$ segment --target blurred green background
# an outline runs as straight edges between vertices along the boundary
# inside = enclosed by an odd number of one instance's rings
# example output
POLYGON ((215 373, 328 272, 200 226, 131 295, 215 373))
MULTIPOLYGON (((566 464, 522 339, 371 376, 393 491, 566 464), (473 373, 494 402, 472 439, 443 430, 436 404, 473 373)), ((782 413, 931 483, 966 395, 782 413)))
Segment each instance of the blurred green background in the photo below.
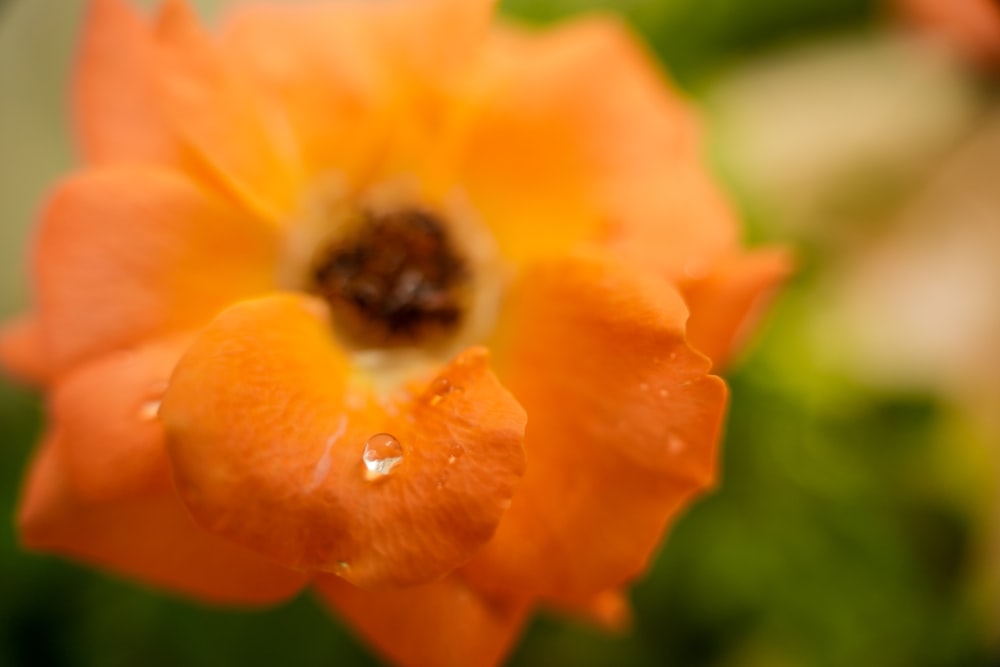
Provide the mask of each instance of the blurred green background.
MULTIPOLYGON (((541 24, 593 8, 615 9, 628 19, 706 115, 711 160, 742 208, 751 242, 781 242, 798 248, 800 268, 739 363, 728 374, 732 395, 721 488, 695 506, 674 528, 653 570, 634 587, 635 622, 631 632, 616 637, 561 618, 542 616, 532 625, 509 662, 517 666, 863 667, 1000 665, 1000 502, 996 482, 1000 457, 1000 112, 994 78, 904 30, 884 6, 869 0, 510 0, 501 5, 506 14, 541 24)), ((50 557, 23 553, 8 521, 0 531, 0 665, 62 666, 371 665, 378 662, 308 596, 270 611, 245 613, 204 608, 50 557)), ((0 0, 0 316, 14 313, 27 301, 23 256, 33 210, 48 182, 71 167, 64 84, 81 4, 78 0, 0 0)), ((43 417, 37 396, 4 382, 0 387, 0 514, 12 516, 21 476, 43 417)), ((200 2, 211 13, 222 2, 200 2)))

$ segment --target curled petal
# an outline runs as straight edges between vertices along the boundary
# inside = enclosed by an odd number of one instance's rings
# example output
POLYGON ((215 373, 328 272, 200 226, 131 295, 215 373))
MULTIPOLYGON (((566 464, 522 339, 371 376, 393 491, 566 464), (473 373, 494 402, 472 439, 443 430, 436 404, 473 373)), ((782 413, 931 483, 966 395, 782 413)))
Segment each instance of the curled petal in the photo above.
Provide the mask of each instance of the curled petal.
POLYGON ((322 598, 384 656, 402 667, 491 667, 500 663, 523 625, 526 611, 525 607, 493 603, 482 597, 456 576, 452 575, 427 584, 399 589, 370 591, 360 589, 329 575, 317 578, 316 587, 322 598))
POLYGON ((158 168, 119 166, 85 171, 61 184, 51 198, 43 218, 34 258, 38 297, 40 333, 48 364, 57 372, 86 359, 163 334, 186 330, 203 324, 231 301, 266 291, 274 281, 276 244, 273 231, 256 219, 238 211, 179 174, 158 168))
POLYGON ((511 507, 488 546, 469 563, 467 574, 479 588, 499 594, 509 591, 532 593, 558 603, 580 604, 640 573, 669 521, 692 497, 713 483, 719 431, 726 400, 725 386, 719 378, 708 375, 710 361, 687 346, 683 333, 687 311, 678 293, 667 283, 599 255, 584 255, 538 265, 526 271, 512 291, 502 319, 505 325, 496 343, 498 371, 531 416, 525 438, 528 470, 511 507))
POLYGON ((163 340, 108 355, 75 369, 59 381, 53 389, 52 418, 59 424, 65 469, 82 501, 97 503, 126 499, 148 492, 170 493, 173 488, 163 429, 157 417, 158 407, 172 370, 190 339, 185 337, 163 340))
POLYGON ((182 163, 182 152, 159 107, 154 77, 155 51, 151 27, 130 4, 121 0, 88 0, 74 88, 77 130, 83 153, 93 163, 122 162, 144 162, 178 165, 182 163))
POLYGON ((287 120, 252 83, 239 68, 227 61, 216 44, 201 29, 196 18, 182 0, 166 0, 156 22, 158 90, 163 113, 182 141, 215 171, 216 177, 229 186, 249 204, 269 219, 277 219, 292 209, 301 183, 302 173, 294 142, 287 127, 287 120))
POLYGON ((694 347, 711 358, 716 368, 723 367, 739 350, 746 337, 779 285, 791 272, 793 262, 787 250, 779 248, 754 251, 727 258, 716 265, 709 274, 685 286, 685 296, 691 310, 691 316, 688 325, 688 337, 694 347))
POLYGON ((278 295, 234 305, 203 331, 177 367, 160 410, 170 437, 170 451, 181 496, 201 525, 291 567, 333 572, 362 586, 414 584, 436 578, 464 561, 491 536, 523 471, 524 411, 489 371, 485 350, 469 349, 440 371, 438 377, 412 394, 384 405, 372 399, 363 373, 351 367, 332 336, 321 302, 300 296, 278 295), (369 440, 375 459, 362 458, 369 440))
POLYGON ((303 576, 280 567, 208 533, 196 525, 173 492, 144 494, 111 502, 90 502, 78 496, 68 473, 62 436, 57 431, 43 442, 31 467, 18 510, 18 522, 23 543, 29 548, 66 555, 140 580, 155 586, 217 603, 246 605, 275 603, 296 593, 306 583, 303 576))

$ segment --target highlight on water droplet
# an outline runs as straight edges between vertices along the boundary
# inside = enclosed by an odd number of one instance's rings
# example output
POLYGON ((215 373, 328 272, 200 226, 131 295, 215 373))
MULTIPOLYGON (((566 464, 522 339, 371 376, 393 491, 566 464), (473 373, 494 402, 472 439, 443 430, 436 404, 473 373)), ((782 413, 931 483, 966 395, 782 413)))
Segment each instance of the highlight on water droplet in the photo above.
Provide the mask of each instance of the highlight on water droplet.
POLYGON ((152 399, 143 402, 139 408, 138 415, 141 420, 148 421, 155 420, 158 416, 158 414, 161 403, 159 399, 153 400, 152 399))
POLYGON ((450 381, 446 377, 440 376, 435 379, 431 384, 431 388, 432 396, 429 403, 433 406, 438 404, 453 390, 453 386, 450 381))
POLYGON ((366 479, 377 479, 387 475, 403 460, 403 448, 399 441, 389 433, 379 433, 369 438, 365 444, 362 457, 366 470, 366 479))
POLYGON ((167 382, 161 381, 152 384, 147 392, 145 400, 139 405, 138 412, 138 418, 144 421, 152 421, 157 419, 163 395, 168 387, 167 382))
POLYGON ((443 488, 448 479, 448 475, 447 472, 443 472, 437 479, 436 484, 436 488, 439 489, 443 488))

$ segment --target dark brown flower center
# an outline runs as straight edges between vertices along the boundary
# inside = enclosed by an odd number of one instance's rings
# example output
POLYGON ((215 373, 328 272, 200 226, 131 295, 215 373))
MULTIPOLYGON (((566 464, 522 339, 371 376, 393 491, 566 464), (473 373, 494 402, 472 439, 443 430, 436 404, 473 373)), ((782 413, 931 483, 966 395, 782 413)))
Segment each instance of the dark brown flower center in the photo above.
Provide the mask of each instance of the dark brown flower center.
POLYGON ((329 303, 338 329, 348 340, 362 348, 381 348, 433 344, 444 339, 459 328, 469 295, 468 268, 456 252, 443 222, 433 214, 420 209, 405 209, 386 213, 361 212, 317 254, 312 273, 313 290, 329 303))

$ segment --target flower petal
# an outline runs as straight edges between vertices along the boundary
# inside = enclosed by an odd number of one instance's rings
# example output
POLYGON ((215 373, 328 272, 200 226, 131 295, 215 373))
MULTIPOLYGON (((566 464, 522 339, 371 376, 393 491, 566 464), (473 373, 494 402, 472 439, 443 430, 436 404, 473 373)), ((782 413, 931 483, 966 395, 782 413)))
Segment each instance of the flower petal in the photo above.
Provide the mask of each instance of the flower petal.
POLYGON ((67 180, 54 193, 44 215, 34 258, 42 341, 48 362, 56 372, 90 357, 166 333, 181 331, 203 324, 230 302, 268 290, 274 282, 276 244, 273 232, 261 222, 219 200, 177 173, 155 168, 121 166, 89 170, 67 180))
POLYGON ((74 91, 78 137, 84 154, 89 161, 99 163, 119 161, 167 164, 181 164, 181 150, 159 109, 153 71, 155 58, 154 42, 151 27, 133 7, 122 0, 89 0, 84 24, 74 91))
POLYGON ((601 239, 605 246, 628 262, 636 262, 681 284, 703 277, 715 263, 738 248, 736 217, 725 197, 704 166, 694 161, 677 161, 651 166, 642 174, 619 184, 614 195, 613 216, 601 239))
POLYGON ((276 220, 292 209, 301 188, 302 173, 294 143, 287 127, 287 121, 252 84, 239 68, 228 62, 216 44, 201 30, 196 18, 182 0, 166 0, 156 22, 158 81, 162 108, 168 120, 185 143, 216 171, 216 175, 257 210, 268 218, 276 220))
POLYGON ((0 329, 0 367, 21 381, 37 385, 44 385, 48 378, 49 373, 48 364, 41 346, 41 339, 36 318, 32 316, 20 316, 4 324, 0 329))
POLYGON ((433 96, 454 83, 458 73, 468 67, 485 39, 495 0, 385 0, 378 2, 351 1, 289 5, 240 5, 229 16, 222 36, 225 50, 270 98, 280 100, 309 173, 314 176, 342 170, 353 183, 362 182, 387 163, 399 160, 388 156, 389 151, 399 152, 415 135, 423 135, 422 159, 435 152, 426 150, 428 141, 436 141, 444 105, 435 103, 433 96))
POLYGON ((147 494, 107 503, 88 502, 79 497, 71 483, 66 466, 62 436, 57 432, 44 440, 29 473, 18 513, 22 542, 29 548, 66 555, 143 581, 155 586, 217 603, 247 605, 267 604, 282 600, 296 593, 305 583, 304 577, 264 560, 204 531, 195 524, 173 492, 147 494))
POLYGON ((421 584, 462 564, 492 534, 523 471, 524 412, 489 371, 485 350, 471 348, 442 370, 436 380, 391 404, 381 405, 371 396, 363 370, 352 368, 334 340, 321 302, 295 295, 278 295, 238 304, 224 312, 197 339, 175 370, 160 411, 170 437, 170 451, 181 496, 203 526, 294 568, 333 571, 359 586, 421 584), (391 433, 400 447, 402 459, 391 473, 370 480, 361 454, 367 440, 378 433, 391 433))
POLYGON ((524 608, 491 603, 469 588, 459 577, 452 575, 428 584, 400 589, 371 591, 360 589, 331 576, 320 576, 316 582, 317 590, 323 599, 385 657, 401 667, 490 667, 500 663, 519 633, 526 615, 524 608))
POLYGON ((744 253, 728 258, 716 265, 708 275, 685 286, 685 297, 691 309, 691 315, 688 325, 688 334, 691 345, 712 359, 716 368, 723 367, 737 352, 778 286, 792 271, 792 258, 784 248, 771 248, 744 253))
MULTIPOLYGON (((648 215, 658 216, 653 208, 664 197, 651 195, 675 189, 668 178, 672 164, 694 160, 697 134, 691 115, 672 94, 650 58, 636 46, 636 41, 620 24, 609 18, 583 19, 540 35, 510 31, 498 33, 490 44, 488 69, 492 71, 494 92, 469 130, 467 155, 459 173, 473 200, 491 225, 505 254, 515 260, 544 256, 595 235, 641 207, 649 206, 648 215)), ((732 220, 713 220, 709 223, 732 227, 732 220)))
POLYGON ((608 589, 581 603, 556 605, 555 610, 575 616, 587 622, 608 633, 624 633, 630 631, 633 620, 633 611, 631 602, 623 589, 608 589))
POLYGON ((317 175, 329 170, 342 170, 352 176, 369 171, 381 148, 378 136, 384 129, 379 107, 385 92, 383 67, 370 53, 372 46, 358 27, 358 13, 345 3, 289 5, 239 5, 227 19, 222 37, 224 48, 232 61, 237 62, 264 94, 281 104, 295 138, 307 173, 317 175))
POLYGON ((565 604, 584 604, 600 592, 619 586, 643 570, 666 525, 689 500, 713 482, 720 425, 726 401, 725 384, 708 373, 709 361, 688 347, 684 338, 685 305, 669 284, 599 255, 581 255, 528 268, 513 289, 501 321, 505 323, 495 349, 500 376, 530 414, 525 443, 529 467, 512 505, 491 542, 469 563, 467 574, 480 589, 499 595, 514 591, 565 604))
POLYGON ((173 488, 169 459, 166 454, 165 435, 157 416, 158 406, 173 368, 190 341, 190 336, 181 336, 106 355, 69 373, 55 385, 51 401, 53 418, 59 425, 65 469, 82 501, 97 503, 125 499, 147 492, 171 492, 173 488))

